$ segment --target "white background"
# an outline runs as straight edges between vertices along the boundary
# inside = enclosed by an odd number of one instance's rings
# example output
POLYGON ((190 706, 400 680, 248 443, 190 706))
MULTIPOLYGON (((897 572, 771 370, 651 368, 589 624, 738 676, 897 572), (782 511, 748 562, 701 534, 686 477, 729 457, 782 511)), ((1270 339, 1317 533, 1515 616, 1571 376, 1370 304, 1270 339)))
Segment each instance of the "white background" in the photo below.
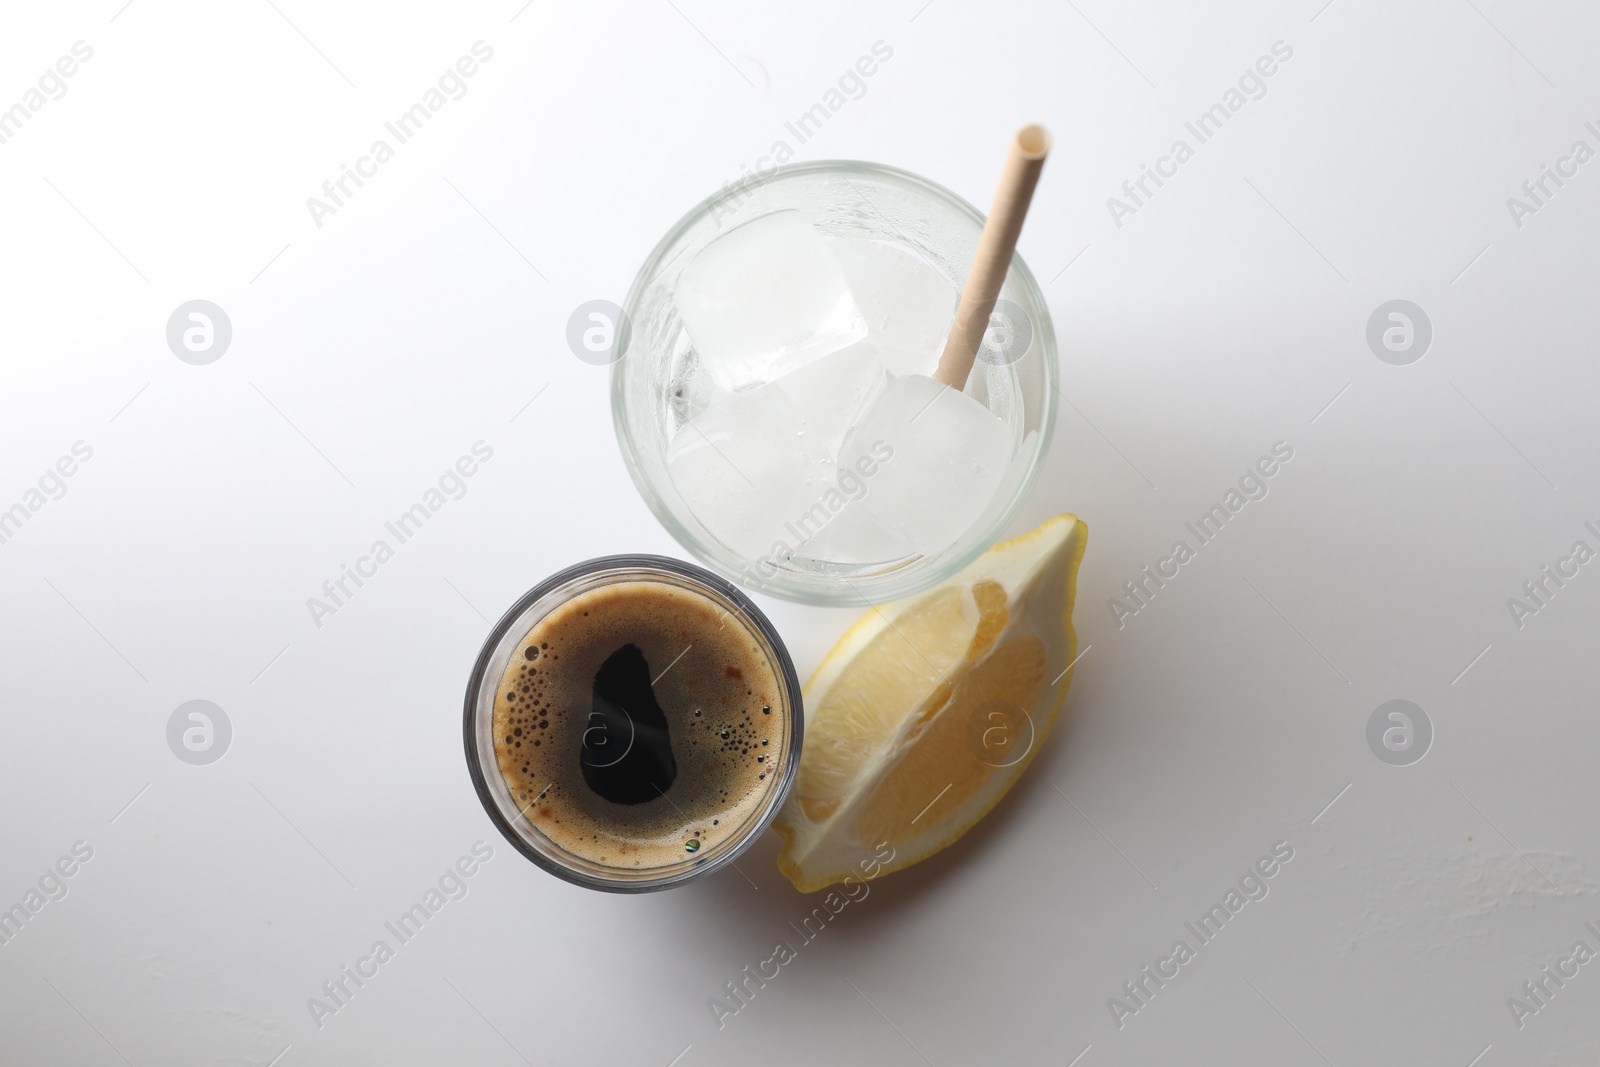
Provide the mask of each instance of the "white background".
MULTIPOLYGON (((1600 120, 1596 11, 1584 4, 1465 0, 1112 4, 828 3, 781 15, 730 2, 316 6, 300 0, 10 5, 0 32, 0 108, 14 103, 79 39, 95 54, 0 150, 0 508, 11 506, 79 439, 94 455, 0 550, 3 600, 0 905, 10 906, 80 839, 95 855, 0 953, 0 1061, 61 1064, 668 1063, 1553 1065, 1595 1062, 1600 963, 1585 968, 1519 1031, 1505 1002, 1600 920, 1594 705, 1600 566, 1589 565, 1519 630, 1505 602, 1599 520, 1593 244, 1600 232, 1600 162, 1590 163, 1519 229, 1505 202, 1600 120), (489 620, 550 571, 602 552, 679 552, 639 500, 616 453, 603 371, 569 352, 565 324, 581 302, 620 298, 652 244, 691 205, 754 162, 878 40, 894 55, 796 156, 879 160, 924 174, 985 205, 1009 131, 1039 120, 1057 139, 1021 247, 1052 301, 1066 395, 1048 464, 1015 529, 1070 510, 1090 526, 1076 618, 1085 651, 1059 729, 1009 799, 957 848, 872 886, 719 1031, 706 1004, 810 910, 776 870, 771 836, 733 870, 678 891, 630 899, 586 892, 544 875, 500 842, 469 786, 460 746, 461 692, 489 620), (1279 439, 1296 450, 1271 487, 1121 630, 1105 603, 1279 439), (1193 963, 1119 1030, 1106 1003, 1280 839, 1296 857, 1193 963), (319 1029, 306 1004, 480 838, 496 850, 469 887, 319 1029), (320 628, 305 604, 480 439, 494 459, 320 628), (1281 39, 1294 56, 1139 212, 1115 226, 1105 203, 1281 39), (305 204, 480 39, 494 56, 346 205, 316 227, 305 204), (1367 717, 1393 697, 1418 702, 1437 734, 1421 763, 1389 767, 1367 748, 1367 717), (1393 297, 1423 306, 1435 336, 1420 362, 1391 367, 1366 346, 1367 316, 1393 297), (197 697, 225 708, 234 738, 219 763, 190 767, 166 747, 168 715, 197 697), (172 309, 200 297, 225 308, 233 344, 209 367, 179 362, 164 340, 172 309)), ((855 614, 763 601, 807 673, 855 614)))

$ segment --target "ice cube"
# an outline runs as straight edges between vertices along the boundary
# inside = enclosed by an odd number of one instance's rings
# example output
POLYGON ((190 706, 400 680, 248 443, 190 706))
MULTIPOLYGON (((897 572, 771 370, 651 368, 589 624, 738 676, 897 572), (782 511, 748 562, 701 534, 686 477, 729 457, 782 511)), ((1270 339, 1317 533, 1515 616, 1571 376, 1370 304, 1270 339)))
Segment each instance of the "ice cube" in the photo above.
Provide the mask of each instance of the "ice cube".
POLYGON ((712 405, 726 400, 731 395, 712 380, 696 354, 689 348, 687 355, 673 366, 667 388, 669 401, 674 418, 671 424, 675 429, 699 412, 712 405))
POLYGON ((890 532, 874 519, 858 500, 848 502, 827 526, 801 544, 797 554, 818 561, 846 565, 862 566, 896 561, 913 554, 916 549, 890 532))
POLYGON ((868 460, 875 469, 858 504, 885 528, 920 551, 934 554, 947 548, 969 531, 991 504, 1007 470, 1012 451, 1012 430, 978 401, 929 377, 909 375, 894 379, 865 412, 846 437, 837 459, 841 471, 868 460))
POLYGON ((958 296, 956 288, 945 276, 913 250, 902 244, 868 238, 833 238, 827 245, 844 271, 856 304, 868 324, 868 340, 886 353, 888 367, 893 374, 932 374, 953 320, 958 296))
MULTIPOLYGON (((820 358, 772 382, 731 394, 705 380, 705 405, 681 426, 668 448, 667 461, 674 483, 697 518, 727 546, 753 560, 793 548, 832 525, 864 490, 860 476, 841 473, 835 460, 847 431, 889 382, 880 352, 863 342, 820 358)), ((903 557, 910 551, 898 541, 886 559, 903 557)))
POLYGON ((858 416, 886 385, 889 379, 882 352, 864 341, 816 360, 761 389, 778 389, 791 404, 800 422, 799 432, 831 459, 837 454, 846 434, 858 416))
POLYGON ((670 442, 666 457, 671 479, 686 504, 708 531, 734 552, 752 560, 771 554, 776 543, 792 546, 802 539, 785 528, 821 499, 837 475, 831 456, 806 439, 794 406, 780 390, 769 386, 727 396, 687 420, 670 442))
POLYGON ((730 392, 773 380, 816 359, 866 338, 867 326, 855 304, 846 277, 819 232, 796 210, 780 210, 741 225, 712 241, 682 270, 673 298, 685 328, 712 378, 730 392))

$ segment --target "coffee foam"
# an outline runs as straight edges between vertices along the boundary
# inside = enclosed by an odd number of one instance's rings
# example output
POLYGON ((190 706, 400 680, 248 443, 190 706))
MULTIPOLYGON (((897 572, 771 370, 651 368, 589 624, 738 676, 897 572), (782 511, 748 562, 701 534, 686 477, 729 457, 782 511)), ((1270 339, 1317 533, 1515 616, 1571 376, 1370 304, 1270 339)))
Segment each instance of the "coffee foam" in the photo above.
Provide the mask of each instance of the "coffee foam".
POLYGON ((663 582, 640 579, 609 584, 580 594, 541 617, 517 645, 497 685, 492 725, 496 760, 509 793, 526 818, 563 850, 603 866, 642 870, 678 864, 709 852, 739 832, 777 783, 787 757, 788 729, 781 676, 755 636, 719 605, 698 593, 663 582), (578 756, 591 709, 595 673, 608 657, 628 643, 639 647, 650 667, 656 699, 666 716, 678 775, 662 797, 639 804, 615 804, 597 795, 585 784, 578 756))

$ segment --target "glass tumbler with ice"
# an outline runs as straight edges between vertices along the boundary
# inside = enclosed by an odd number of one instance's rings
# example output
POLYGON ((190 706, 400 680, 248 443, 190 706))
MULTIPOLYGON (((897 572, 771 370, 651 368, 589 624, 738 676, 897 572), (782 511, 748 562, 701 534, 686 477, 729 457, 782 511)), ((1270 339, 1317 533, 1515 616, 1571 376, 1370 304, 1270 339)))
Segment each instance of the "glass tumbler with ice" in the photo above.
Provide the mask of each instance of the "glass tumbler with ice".
POLYGON ((953 194, 905 172, 866 164, 829 163, 796 165, 707 202, 671 232, 642 270, 625 307, 633 331, 626 356, 613 366, 613 408, 625 460, 644 497, 667 528, 698 558, 749 587, 813 603, 860 604, 906 595, 943 579, 983 550, 1013 513, 1037 468, 1054 415, 1054 341, 1042 296, 1019 259, 1007 279, 1005 297, 1033 323, 1029 350, 1002 361, 980 361, 961 390, 933 380, 983 218, 953 194))

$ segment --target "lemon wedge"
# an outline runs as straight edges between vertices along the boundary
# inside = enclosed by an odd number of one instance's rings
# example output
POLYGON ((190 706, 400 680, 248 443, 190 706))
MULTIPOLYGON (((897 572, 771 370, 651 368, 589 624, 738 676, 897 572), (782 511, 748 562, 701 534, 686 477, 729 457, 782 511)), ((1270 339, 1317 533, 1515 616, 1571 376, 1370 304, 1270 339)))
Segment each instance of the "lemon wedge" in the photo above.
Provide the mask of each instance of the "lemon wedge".
POLYGON ((1074 516, 1064 514, 1013 540, 995 546, 949 581, 927 592, 872 609, 839 640, 805 685, 806 736, 797 780, 774 825, 784 839, 779 868, 804 893, 851 878, 863 881, 914 864, 955 842, 995 806, 1035 756, 1065 700, 1078 645, 1071 621, 1077 571, 1086 543, 1086 526, 1074 516))

